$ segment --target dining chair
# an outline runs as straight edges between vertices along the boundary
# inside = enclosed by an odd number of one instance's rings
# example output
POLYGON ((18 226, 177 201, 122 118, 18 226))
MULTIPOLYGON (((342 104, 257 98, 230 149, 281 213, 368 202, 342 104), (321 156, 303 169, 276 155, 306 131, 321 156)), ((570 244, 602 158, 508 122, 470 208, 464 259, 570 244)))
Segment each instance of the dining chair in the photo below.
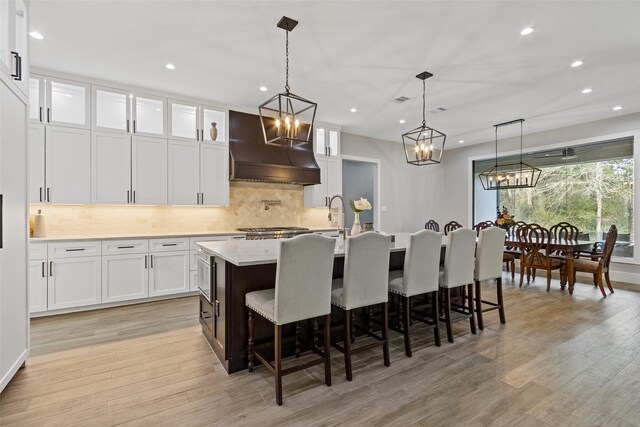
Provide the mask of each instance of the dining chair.
MULTIPOLYGON (((507 272, 511 271, 512 279, 513 281, 515 278, 515 255, 503 248, 502 262, 506 265, 507 272)), ((480 232, 485 229, 497 226, 491 221, 484 221, 479 223, 474 226, 477 236, 479 236, 480 232)), ((504 245, 504 238, 503 240, 503 247, 504 245)))
MULTIPOLYGON (((578 227, 567 222, 560 222, 560 223, 553 225, 549 230, 552 239, 558 241, 573 241, 577 240, 580 234, 578 227)), ((557 258, 562 260, 566 260, 566 252, 561 250, 551 250, 549 254, 552 257, 557 258)), ((566 285, 567 275, 565 275, 562 285, 561 283, 563 289, 566 285)), ((580 253, 574 255, 580 256, 580 253)))
POLYGON ((484 329, 483 313, 488 311, 499 310, 499 317, 502 324, 506 323, 503 299, 502 284, 502 256, 506 234, 504 229, 494 226, 479 231, 476 253, 474 276, 475 286, 475 300, 476 304, 475 311, 477 316, 478 326, 480 330, 484 329), (481 282, 488 280, 496 280, 496 288, 497 302, 486 301, 482 299, 481 282), (483 304, 490 306, 483 309, 483 304))
POLYGON ((398 296, 401 300, 401 309, 399 314, 400 332, 404 335, 405 353, 407 357, 411 357, 412 353, 409 329, 412 319, 419 320, 433 327, 436 346, 440 346, 439 315, 439 300, 438 296, 439 284, 439 271, 440 255, 442 244, 442 237, 440 233, 430 230, 422 230, 410 236, 404 259, 404 269, 389 272, 389 292, 398 296), (430 308, 429 312, 421 311, 416 307, 412 307, 410 299, 422 295, 428 295, 430 299, 430 308))
POLYGON ((330 344, 331 302, 331 287, 336 239, 310 234, 282 240, 277 260, 275 288, 251 292, 244 295, 248 314, 248 370, 253 373, 255 357, 275 376, 276 403, 282 406, 282 377, 324 362, 326 385, 331 386, 330 344), (282 326, 307 319, 313 319, 314 341, 311 351, 321 357, 298 366, 282 369, 282 326), (274 325, 274 364, 258 351, 254 341, 255 313, 266 319, 274 325), (318 327, 317 317, 324 317, 323 349, 318 348, 315 340, 318 327))
POLYGON ((454 220, 447 223, 444 227, 444 234, 447 235, 452 231, 456 230, 463 227, 461 224, 454 220))
POLYGON ((431 219, 425 225, 425 229, 430 230, 437 232, 441 231, 440 230, 440 227, 438 223, 435 220, 431 219))
MULTIPOLYGON (((469 319, 472 334, 477 334, 473 306, 473 286, 474 278, 476 235, 474 231, 468 228, 460 228, 448 234, 445 256, 444 270, 440 272, 439 282, 444 294, 443 302, 444 320, 446 325, 447 337, 450 343, 454 342, 452 330, 452 319, 451 314, 452 310, 463 315, 469 319), (466 298, 462 298, 461 304, 453 305, 451 301, 451 288, 467 288, 466 298)), ((460 294, 464 296, 464 291, 460 294)))
POLYGON ((343 315, 343 347, 332 341, 332 345, 345 356, 345 368, 347 380, 351 381, 353 377, 351 359, 353 354, 367 350, 375 346, 382 345, 384 365, 390 367, 388 332, 388 281, 390 257, 390 236, 372 232, 366 232, 347 240, 345 251, 344 270, 343 278, 335 278, 332 283, 331 304, 341 310, 343 315), (382 304, 381 317, 381 337, 369 330, 364 332, 370 337, 374 338, 376 342, 352 349, 352 314, 358 309, 368 307, 382 304))
MULTIPOLYGON (((560 269, 561 282, 565 284, 566 266, 565 261, 554 258, 548 255, 550 251, 550 234, 549 230, 537 224, 530 224, 517 230, 517 237, 522 251, 520 257, 520 287, 522 287, 525 269, 544 269, 547 273, 547 292, 550 291, 551 272, 555 269, 560 269)), ((527 274, 527 283, 529 283, 529 274, 527 274)))
POLYGON ((616 225, 612 225, 607 233, 602 254, 592 255, 595 259, 575 259, 572 264, 573 268, 569 272, 575 283, 575 275, 577 271, 592 273, 596 279, 599 288, 603 296, 607 297, 603 284, 603 275, 610 292, 613 293, 614 291, 612 287, 609 275, 609 270, 611 258, 616 242, 618 233, 616 225))

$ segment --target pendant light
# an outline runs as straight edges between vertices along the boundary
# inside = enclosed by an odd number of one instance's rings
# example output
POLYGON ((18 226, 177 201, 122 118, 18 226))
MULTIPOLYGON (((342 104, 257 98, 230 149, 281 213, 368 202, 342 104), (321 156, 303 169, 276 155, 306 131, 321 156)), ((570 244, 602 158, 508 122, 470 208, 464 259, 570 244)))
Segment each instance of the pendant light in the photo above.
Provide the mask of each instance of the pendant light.
POLYGON ((292 93, 289 84, 289 33, 299 24, 296 20, 283 16, 276 26, 285 30, 286 39, 285 50, 286 61, 285 65, 286 69, 285 85, 284 92, 275 95, 258 107, 265 144, 270 145, 290 147, 296 147, 309 144, 316 112, 317 104, 292 93))
POLYGON ((440 163, 442 158, 445 143, 446 139, 446 135, 426 125, 426 80, 434 75, 425 71, 415 76, 422 81, 423 85, 422 110, 422 124, 418 127, 402 135, 404 149, 407 163, 418 166, 440 163))
POLYGON ((536 186, 542 170, 523 162, 523 126, 524 118, 511 121, 494 125, 495 131, 495 165, 487 171, 479 174, 479 178, 485 190, 518 189, 516 188, 532 188, 536 186), (519 161, 510 162, 499 164, 498 153, 498 128, 515 124, 520 123, 520 154, 519 161))

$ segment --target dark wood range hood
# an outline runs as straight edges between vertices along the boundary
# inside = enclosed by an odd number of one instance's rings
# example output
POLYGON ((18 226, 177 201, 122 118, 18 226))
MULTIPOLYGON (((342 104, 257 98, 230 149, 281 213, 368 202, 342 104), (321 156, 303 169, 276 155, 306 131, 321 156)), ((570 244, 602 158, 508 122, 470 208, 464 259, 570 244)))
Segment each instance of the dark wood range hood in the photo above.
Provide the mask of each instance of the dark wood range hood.
POLYGON ((229 118, 230 181, 255 181, 279 183, 289 183, 305 185, 320 184, 320 170, 314 156, 312 138, 308 146, 295 148, 265 145, 259 116, 230 110, 229 118))

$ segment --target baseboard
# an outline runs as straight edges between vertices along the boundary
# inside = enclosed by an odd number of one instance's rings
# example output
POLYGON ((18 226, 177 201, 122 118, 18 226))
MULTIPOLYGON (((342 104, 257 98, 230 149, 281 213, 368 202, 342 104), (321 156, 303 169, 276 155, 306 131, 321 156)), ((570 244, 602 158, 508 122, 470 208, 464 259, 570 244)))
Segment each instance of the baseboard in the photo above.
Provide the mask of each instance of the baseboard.
POLYGON ((25 349, 24 351, 15 363, 11 367, 9 371, 0 379, 0 391, 1 393, 9 383, 13 377, 16 373, 26 361, 29 353, 29 349, 25 349))

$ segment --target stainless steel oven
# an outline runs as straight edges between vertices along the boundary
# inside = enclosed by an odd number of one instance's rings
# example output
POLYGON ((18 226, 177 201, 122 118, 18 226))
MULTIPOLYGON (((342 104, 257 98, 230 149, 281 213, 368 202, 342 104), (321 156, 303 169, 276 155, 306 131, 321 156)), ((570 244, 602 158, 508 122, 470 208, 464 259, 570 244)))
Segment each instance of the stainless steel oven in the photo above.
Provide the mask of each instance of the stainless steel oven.
POLYGON ((201 293, 209 302, 213 304, 215 297, 215 288, 216 264, 213 257, 206 254, 201 250, 197 250, 197 285, 201 293))

